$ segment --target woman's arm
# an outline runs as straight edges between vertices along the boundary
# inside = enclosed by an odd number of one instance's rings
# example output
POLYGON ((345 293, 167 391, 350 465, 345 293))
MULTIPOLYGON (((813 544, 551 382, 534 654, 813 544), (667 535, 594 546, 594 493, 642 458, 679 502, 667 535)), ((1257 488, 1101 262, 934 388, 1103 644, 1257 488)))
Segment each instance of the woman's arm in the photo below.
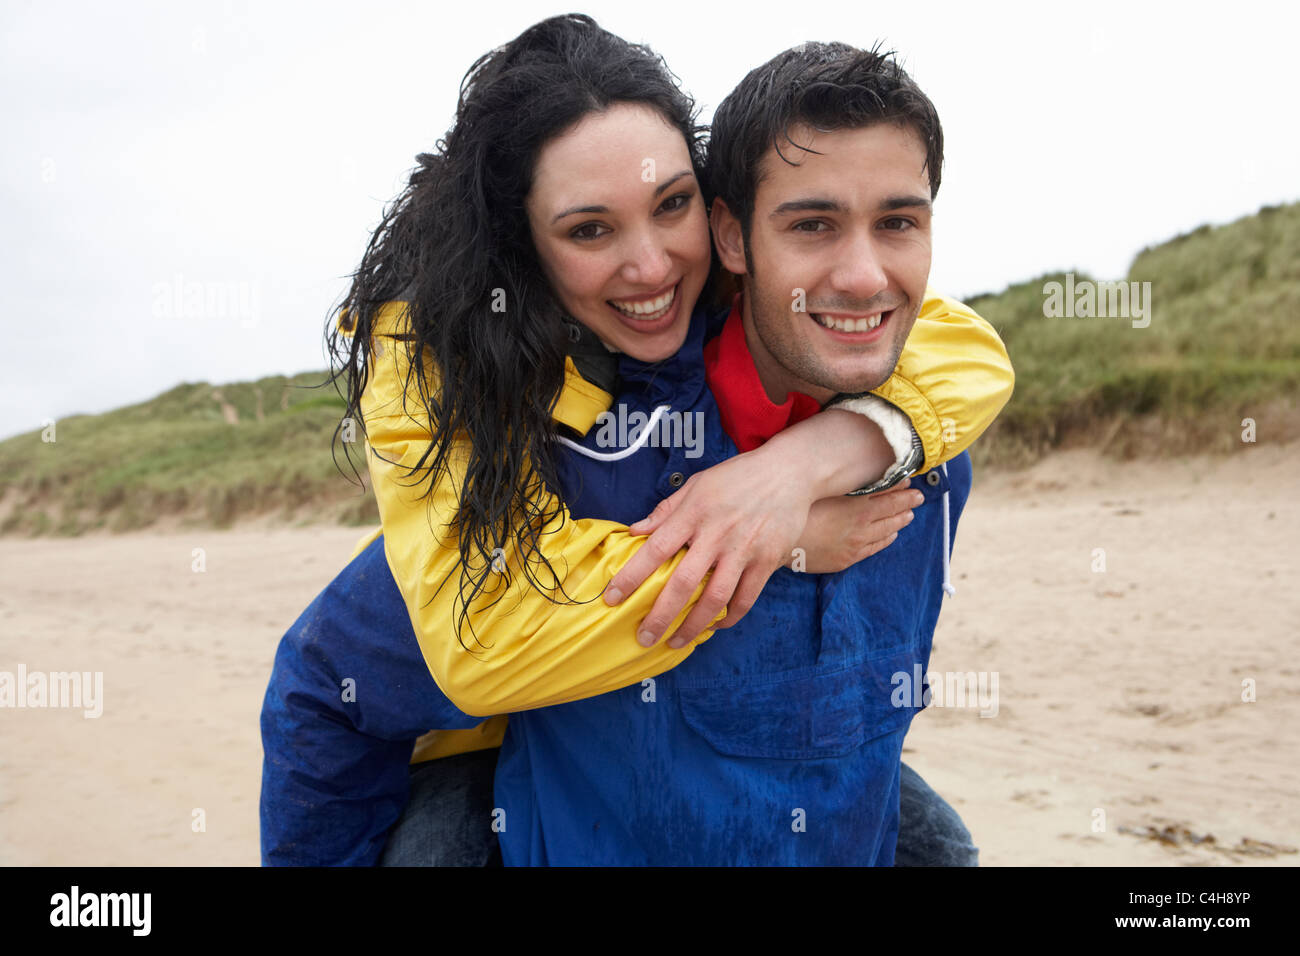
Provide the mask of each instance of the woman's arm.
MULTIPOLYGON (((813 500, 850 491, 880 475, 880 464, 859 454, 875 427, 847 413, 815 415, 813 453, 793 459, 799 471, 777 482, 767 464, 785 459, 786 436, 694 477, 672 500, 691 506, 674 510, 675 526, 694 513, 711 540, 689 538, 691 549, 651 550, 637 582, 613 608, 597 600, 612 577, 654 539, 639 538, 615 522, 572 518, 563 510, 543 536, 547 559, 566 569, 565 590, 584 605, 557 604, 528 585, 514 553, 502 555, 512 569, 512 585, 469 607, 473 628, 484 646, 468 652, 456 639, 454 606, 460 558, 456 542, 443 528, 455 511, 463 469, 455 464, 426 500, 405 476, 430 443, 429 429, 403 412, 407 349, 395 346, 376 358, 362 406, 372 451, 369 461, 384 528, 388 560, 432 673, 447 697, 468 714, 488 715, 560 703, 610 691, 666 671, 688 656, 694 645, 641 647, 632 636, 648 630, 654 640, 696 611, 691 627, 706 640, 745 575, 745 610, 797 542, 813 500), (689 555, 697 560, 668 593, 665 586, 689 555), (825 441, 827 427, 859 435, 858 441, 825 441), (762 493, 738 494, 738 476, 745 475, 762 493), (678 606, 666 612, 657 605, 663 595, 678 606), (708 572, 726 557, 726 575, 708 572), (703 600, 706 582, 720 580, 703 600), (724 505, 729 513, 725 522, 717 520, 724 505)), ((917 368, 896 393, 932 420, 942 439, 944 411, 961 414, 959 404, 925 392, 925 388, 961 387, 960 381, 928 378, 917 368), (927 402, 907 401, 917 391, 927 402)), ((944 311, 927 308, 925 321, 944 321, 944 311)), ((970 311, 954 326, 983 322, 970 311)), ((993 333, 991 340, 1005 362, 1005 351, 993 333)), ((973 356, 974 368, 983 371, 985 363, 973 356)), ((398 315, 387 315, 390 332, 398 315)), ((950 442, 949 458, 961 450, 950 442)))
MULTIPOLYGON (((930 470, 962 453, 984 431, 1010 399, 1015 377, 1006 349, 993 327, 964 304, 929 290, 892 376, 867 395, 835 397, 824 411, 785 430, 748 455, 768 455, 758 471, 768 470, 768 484, 802 481, 801 471, 818 465, 838 468, 827 480, 833 495, 849 494, 880 479, 890 466, 904 462, 913 438, 905 424, 909 420, 921 449, 920 466, 899 469, 898 478, 930 470), (859 412, 864 418, 839 414, 845 411, 859 412), (883 437, 886 432, 894 436, 892 446, 883 437)), ((706 535, 728 536, 731 503, 715 504, 738 480, 723 470, 747 456, 743 455, 696 475, 630 530, 651 536, 646 548, 625 565, 609 584, 616 597, 640 591, 641 582, 662 558, 689 544, 694 552, 700 541, 707 545, 683 561, 679 571, 659 595, 644 626, 662 635, 684 604, 684 598, 712 565, 705 564, 712 542, 706 535)), ((812 530, 816 537, 801 538, 796 546, 818 557, 819 570, 838 570, 836 556, 874 553, 880 540, 903 525, 902 511, 911 507, 912 496, 891 496, 872 506, 824 508, 812 530), (826 518, 833 514, 856 522, 848 537, 839 534, 826 518)), ((713 570, 714 585, 677 630, 671 643, 683 642, 709 625, 726 602, 726 617, 717 627, 731 626, 749 610, 770 573, 761 577, 752 569, 737 571, 733 564, 713 570), (718 598, 735 591, 729 603, 718 598)), ((752 492, 741 485, 735 499, 752 492)), ((789 550, 781 561, 789 564, 789 550)))
MULTIPOLYGON (((510 569, 496 589, 470 603, 467 615, 478 644, 466 629, 464 647, 458 638, 457 619, 461 558, 453 524, 466 467, 464 454, 449 454, 448 469, 430 489, 427 472, 410 473, 432 441, 429 425, 405 413, 407 405, 419 416, 419 403, 404 397, 410 358, 407 345, 388 337, 401 331, 403 306, 397 302, 376 316, 374 357, 361 403, 369 446, 368 464, 383 526, 383 546, 429 670, 445 695, 466 714, 488 716, 572 701, 614 690, 666 671, 687 657, 694 648, 641 647, 634 637, 652 602, 639 598, 611 610, 599 599, 612 574, 646 543, 617 522, 573 518, 548 491, 538 507, 557 516, 539 533, 545 556, 561 577, 569 598, 579 603, 556 602, 530 585, 510 540, 499 557, 510 569)), ((681 561, 680 554, 648 576, 647 585, 657 593, 681 561)), ((431 359, 425 356, 427 381, 432 381, 431 359)))
MULTIPOLYGON (((964 452, 989 426, 1009 400, 1014 389, 1014 372, 1006 348, 991 325, 963 303, 929 289, 892 376, 869 394, 883 399, 907 416, 920 439, 925 458, 916 473, 928 471, 964 452)), ((827 407, 857 410, 859 396, 838 396, 827 407)))

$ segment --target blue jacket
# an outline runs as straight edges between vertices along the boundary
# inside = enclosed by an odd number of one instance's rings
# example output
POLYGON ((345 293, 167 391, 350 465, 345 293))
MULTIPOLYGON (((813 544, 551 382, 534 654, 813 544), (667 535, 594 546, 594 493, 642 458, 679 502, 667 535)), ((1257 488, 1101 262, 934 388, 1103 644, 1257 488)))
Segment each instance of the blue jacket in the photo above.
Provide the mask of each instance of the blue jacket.
MULTIPOLYGON (((831 864, 892 865, 899 817, 898 792, 902 741, 915 712, 912 695, 894 692, 927 664, 943 593, 946 506, 952 529, 968 495, 971 473, 965 453, 936 474, 937 483, 917 482, 927 499, 891 547, 841 573, 816 575, 778 569, 745 619, 704 643, 675 669, 638 685, 577 702, 512 714, 496 771, 496 804, 504 812, 501 848, 506 865, 651 864, 831 864)), ((630 524, 675 490, 670 476, 697 472, 736 454, 705 381, 702 353, 707 323, 694 321, 687 341, 675 358, 651 367, 623 358, 621 403, 648 415, 657 405, 702 416, 705 438, 701 457, 687 457, 685 448, 645 447, 618 463, 587 459, 575 450, 563 460, 560 492, 575 517, 601 517, 630 524)), ((596 452, 596 434, 580 443, 596 452)))
MULTIPOLYGON (((945 500, 954 527, 970 486, 970 460, 964 453, 920 487, 927 500, 890 548, 836 575, 814 575, 778 570, 745 620, 703 644, 680 667, 643 684, 578 702, 511 715, 498 767, 496 793, 503 858, 507 864, 682 863, 892 863, 898 816, 898 779, 902 739, 916 708, 892 706, 895 676, 926 665, 942 595, 945 500)), ((264 864, 373 863, 408 797, 407 766, 414 740, 430 728, 469 728, 482 721, 453 707, 429 676, 379 539, 354 560, 302 615, 282 640, 263 710, 262 848, 264 864), (354 696, 343 685, 348 676, 357 681, 354 696)), ((674 491, 673 474, 689 475, 736 454, 705 382, 702 345, 726 316, 698 313, 677 356, 653 367, 622 358, 623 393, 614 401, 648 413, 658 405, 703 417, 704 455, 688 459, 685 448, 644 447, 619 462, 594 461, 575 449, 561 453, 561 494, 574 516, 633 522, 674 491)), ((596 429, 579 444, 595 450, 596 429)))

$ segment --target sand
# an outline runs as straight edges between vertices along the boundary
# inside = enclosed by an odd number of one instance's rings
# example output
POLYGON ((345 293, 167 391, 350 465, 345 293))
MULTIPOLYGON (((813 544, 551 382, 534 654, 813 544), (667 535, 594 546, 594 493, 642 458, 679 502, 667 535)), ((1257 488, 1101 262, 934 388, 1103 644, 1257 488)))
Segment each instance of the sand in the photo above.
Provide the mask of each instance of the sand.
MULTIPOLYGON (((1300 448, 1244 446, 1236 456, 1126 465, 1083 452, 1060 453, 1025 472, 980 474, 958 534, 952 574, 958 593, 947 601, 936 634, 932 673, 997 673, 997 716, 980 717, 980 706, 934 706, 916 718, 904 758, 963 814, 987 865, 1294 865, 1300 861, 1300 594, 1296 590, 1300 448), (1253 681, 1254 701, 1243 701, 1243 681, 1253 681)), ((275 647, 286 628, 343 565, 364 528, 276 528, 261 524, 224 531, 179 531, 47 540, 0 539, 0 670, 103 672, 102 716, 87 719, 79 709, 0 709, 0 865, 255 865, 258 861, 259 713, 275 647)))

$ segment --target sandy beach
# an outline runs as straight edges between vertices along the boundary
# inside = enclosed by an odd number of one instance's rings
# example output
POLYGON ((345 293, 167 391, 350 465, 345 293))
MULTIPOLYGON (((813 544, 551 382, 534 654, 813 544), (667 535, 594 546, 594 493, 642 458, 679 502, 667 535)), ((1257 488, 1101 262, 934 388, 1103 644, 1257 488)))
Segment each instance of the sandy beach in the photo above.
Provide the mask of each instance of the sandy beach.
MULTIPOLYGON (((1300 447, 1248 446, 1231 456, 1124 464, 1083 451, 1061 452, 1023 472, 980 473, 958 533, 952 573, 958 593, 947 600, 935 638, 932 678, 951 672, 997 679, 996 715, 982 716, 979 700, 928 708, 913 725, 903 757, 963 814, 987 865, 1296 865, 1300 858, 1300 616, 1297 480, 1300 447)), ((173 531, 66 539, 0 539, 0 670, 103 672, 102 715, 91 719, 75 708, 0 708, 0 865, 257 865, 261 753, 258 717, 275 647, 286 628, 344 564, 364 529, 251 524, 229 531, 173 531)))

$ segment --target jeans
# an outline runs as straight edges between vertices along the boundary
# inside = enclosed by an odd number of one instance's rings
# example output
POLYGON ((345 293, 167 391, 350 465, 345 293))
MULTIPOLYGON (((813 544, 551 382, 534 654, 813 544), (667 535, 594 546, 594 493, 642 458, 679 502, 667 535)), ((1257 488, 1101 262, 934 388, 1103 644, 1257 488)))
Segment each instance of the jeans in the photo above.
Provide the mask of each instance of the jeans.
POLYGON ((895 853, 895 867, 937 866, 958 867, 977 867, 979 852, 959 814, 904 762, 901 766, 899 836, 895 853))
MULTIPOLYGON (((411 791, 407 807, 392 829, 379 866, 501 866, 501 854, 491 822, 494 777, 498 751, 494 748, 425 762, 411 767, 411 791)), ((900 789, 900 823, 895 866, 978 866, 978 851, 958 813, 905 764, 901 766, 900 789)))
POLYGON ((402 815, 392 829, 379 862, 379 866, 501 866, 501 856, 496 834, 491 828, 494 777, 499 749, 494 748, 432 760, 411 767, 410 796, 402 815))

